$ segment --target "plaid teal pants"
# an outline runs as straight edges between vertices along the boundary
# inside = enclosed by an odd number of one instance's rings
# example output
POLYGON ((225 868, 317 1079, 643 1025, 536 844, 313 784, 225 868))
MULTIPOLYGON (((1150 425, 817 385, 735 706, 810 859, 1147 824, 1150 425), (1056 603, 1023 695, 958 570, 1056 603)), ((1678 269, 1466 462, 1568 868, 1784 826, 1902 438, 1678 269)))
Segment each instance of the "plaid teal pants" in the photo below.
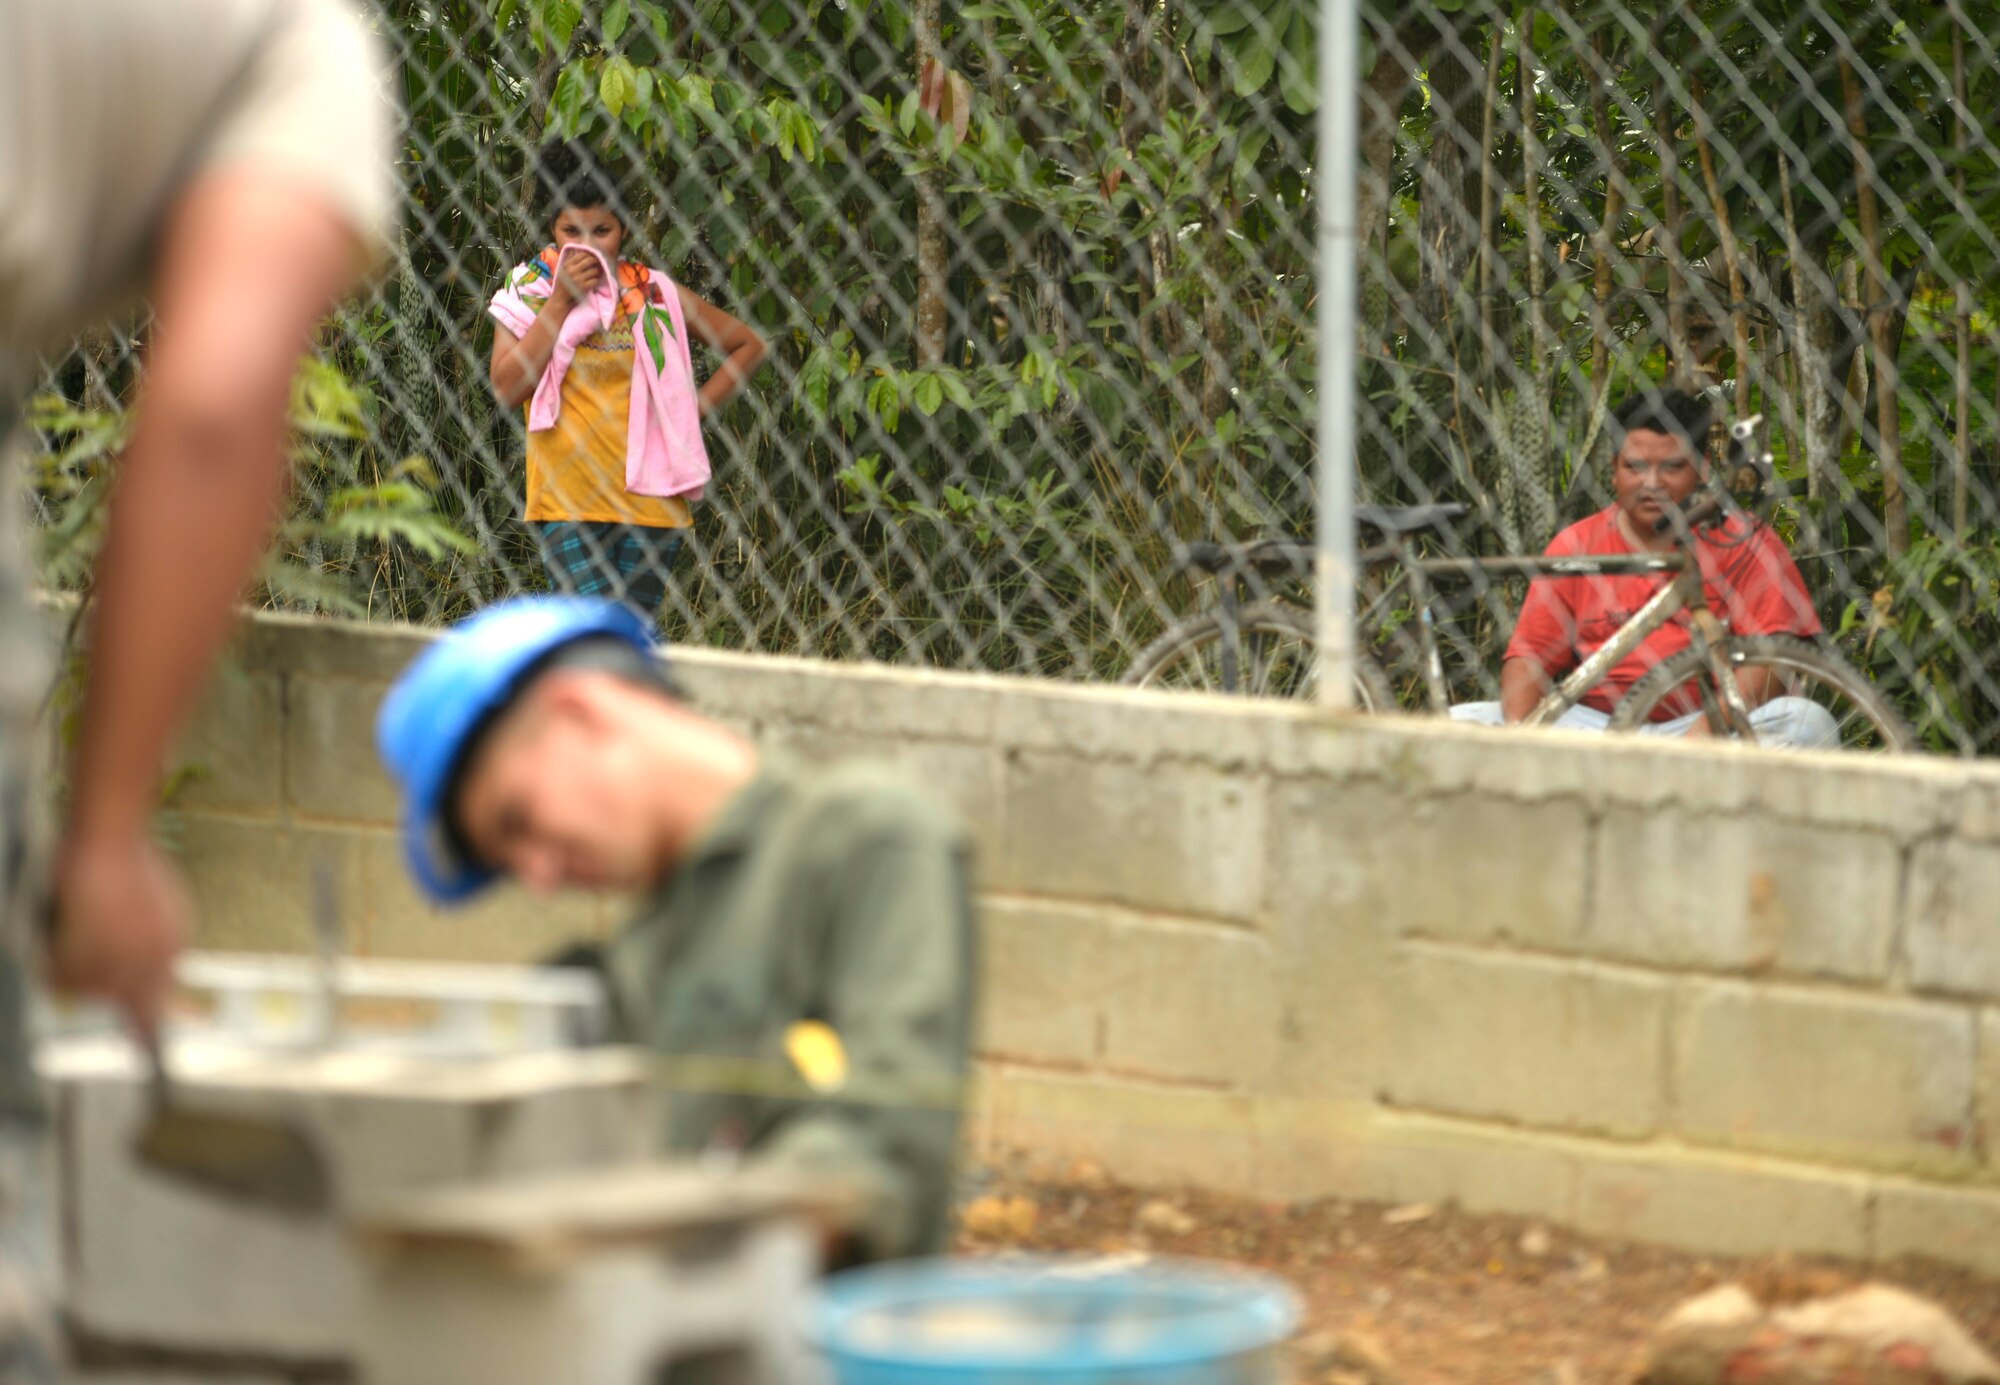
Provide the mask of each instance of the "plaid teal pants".
POLYGON ((667 579, 684 543, 686 530, 618 523, 555 521, 534 523, 537 541, 553 589, 568 594, 601 596, 624 602, 649 620, 655 617, 664 599, 667 579))

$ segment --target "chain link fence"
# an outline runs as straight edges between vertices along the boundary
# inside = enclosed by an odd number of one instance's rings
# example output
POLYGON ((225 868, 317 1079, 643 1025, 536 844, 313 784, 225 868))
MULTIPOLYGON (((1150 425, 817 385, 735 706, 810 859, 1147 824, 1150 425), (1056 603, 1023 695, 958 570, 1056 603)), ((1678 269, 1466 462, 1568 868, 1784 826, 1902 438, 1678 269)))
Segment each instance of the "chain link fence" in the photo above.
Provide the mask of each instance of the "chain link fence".
MULTIPOLYGON (((431 622, 551 580, 524 512, 524 420, 493 401, 487 299, 552 238, 537 149, 556 137, 587 141, 612 171, 628 215, 626 251, 762 333, 771 360, 705 429, 715 474, 666 583, 660 617, 670 639, 727 647, 1096 679, 1126 677, 1166 630, 1238 596, 1279 612, 1302 648, 1310 631, 1303 569, 1278 561, 1209 581, 1179 565, 1191 544, 1309 536, 1314 521, 1316 0, 940 4, 935 0, 375 0, 407 110, 405 240, 392 277, 333 323, 300 392, 299 488, 265 595, 276 603, 431 622)), ((1989 127, 2000 6, 1969 3, 1416 4, 1363 8, 1357 498, 1372 505, 1466 504, 1413 542, 1445 557, 1537 553, 1564 526, 1611 504, 1612 406, 1658 382, 1712 394, 1718 420, 1762 414, 1773 464, 1760 510, 1795 555, 1828 637, 1938 752, 1977 753, 2000 743, 2000 305, 1993 276, 2000 166, 1989 127)), ((36 416, 48 450, 37 491, 53 582, 80 582, 95 536, 98 469, 115 453, 144 328, 92 338, 52 371, 36 416)), ((1475 571, 1431 594, 1452 699, 1491 698, 1523 584, 1475 571)), ((1403 633, 1422 612, 1403 598, 1375 609, 1360 633, 1405 707, 1425 704, 1403 633)))

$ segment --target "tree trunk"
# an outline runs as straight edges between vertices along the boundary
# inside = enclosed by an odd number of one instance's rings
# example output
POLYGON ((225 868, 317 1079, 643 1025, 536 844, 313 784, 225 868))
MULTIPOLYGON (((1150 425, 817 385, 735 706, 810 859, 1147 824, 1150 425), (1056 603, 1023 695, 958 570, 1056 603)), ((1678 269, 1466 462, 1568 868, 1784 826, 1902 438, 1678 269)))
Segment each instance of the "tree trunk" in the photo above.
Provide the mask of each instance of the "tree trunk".
MULTIPOLYGON (((945 354, 949 260, 943 174, 939 170, 916 175, 917 216, 916 245, 915 364, 921 370, 942 364, 945 354)), ((917 80, 922 83, 934 64, 942 65, 938 0, 915 0, 912 10, 917 80)))
POLYGON ((1361 269, 1363 351, 1376 355, 1385 354, 1389 296, 1386 237, 1390 182, 1402 106, 1412 78, 1410 63, 1399 42, 1378 43, 1375 63, 1366 80, 1361 100, 1361 180, 1357 192, 1357 237, 1361 269))
POLYGON ((1725 260, 1731 299, 1731 332, 1735 366, 1735 413, 1738 420, 1750 415, 1752 358, 1750 354, 1748 320, 1743 259, 1726 201, 1719 183, 1707 128, 1708 121, 1700 76, 1695 77, 1692 86, 1694 135, 1698 159, 1725 260))
POLYGON ((1592 236, 1593 272, 1592 343, 1591 368, 1593 415, 1609 387, 1610 313, 1616 230, 1622 210, 1623 176, 1610 130, 1606 60, 1602 31, 1593 34, 1591 56, 1587 64, 1593 132, 1605 178, 1605 197, 1599 223, 1592 236))
POLYGON ((1428 364, 1449 371, 1455 369, 1455 350, 1468 318, 1468 279, 1477 231, 1477 173, 1473 155, 1478 134, 1471 122, 1472 108, 1481 93, 1476 75, 1466 67, 1467 41, 1476 31, 1476 21, 1465 12, 1436 20, 1451 27, 1440 29, 1429 65, 1432 117, 1430 142, 1420 174, 1420 233, 1422 244, 1420 309, 1423 319, 1441 334, 1428 364))
MULTIPOLYGON (((1165 298, 1166 286, 1173 267, 1173 247, 1166 229, 1156 229, 1150 234, 1148 245, 1152 274, 1151 290, 1157 304, 1153 319, 1162 358, 1169 361, 1182 353, 1183 339, 1178 306, 1165 298)), ((1162 62, 1156 92, 1156 109, 1165 110, 1169 103, 1168 80, 1170 66, 1162 62)))
POLYGON ((1836 493, 1841 423, 1841 400, 1834 388, 1834 347, 1840 324, 1838 289, 1825 265, 1822 246, 1807 247, 1799 232, 1787 157, 1781 152, 1778 158, 1786 247, 1794 306, 1793 350, 1798 391, 1798 442, 1805 459, 1809 499, 1831 499, 1836 493))
POLYGON ((1479 240, 1477 250, 1477 285, 1483 354, 1495 358, 1500 352, 1494 334, 1494 296, 1496 291, 1497 233, 1497 173, 1494 160, 1496 138, 1495 123, 1498 105, 1498 82, 1503 46, 1503 27, 1496 18, 1489 41, 1482 90, 1482 127, 1479 200, 1479 240))
MULTIPOLYGON (((1970 502, 1970 455, 1972 287, 1961 272, 1955 285, 1954 337, 1956 350, 1954 412, 1955 418, 1952 511, 1953 537, 1962 546, 1968 533, 1970 502)), ((1949 5, 1953 26, 1952 39, 1954 114, 1953 144, 1958 156, 1954 177, 1954 188, 1961 207, 1966 205, 1965 159, 1968 141, 1966 109, 1967 94, 1962 13, 1957 3, 1949 5)), ((1971 595, 1968 587, 1962 595, 1971 595)))
POLYGON ((1662 185, 1663 213, 1660 242, 1664 253, 1667 275, 1667 320, 1671 383, 1684 389, 1693 383, 1687 312, 1685 267, 1683 263, 1684 219, 1680 183, 1680 163, 1672 110, 1667 101, 1664 80, 1654 83, 1654 134, 1662 185))
POLYGON ((1899 411, 1898 370, 1892 339, 1893 322, 1889 275, 1883 259, 1883 247, 1875 180, 1876 168, 1867 144, 1867 128, 1861 87, 1850 63, 1838 60, 1857 185, 1857 199, 1865 258, 1869 334, 1873 349, 1873 371, 1876 400, 1876 450, 1884 487, 1883 518, 1889 555, 1893 558, 1907 554, 1910 542, 1905 479, 1902 466, 1899 411))

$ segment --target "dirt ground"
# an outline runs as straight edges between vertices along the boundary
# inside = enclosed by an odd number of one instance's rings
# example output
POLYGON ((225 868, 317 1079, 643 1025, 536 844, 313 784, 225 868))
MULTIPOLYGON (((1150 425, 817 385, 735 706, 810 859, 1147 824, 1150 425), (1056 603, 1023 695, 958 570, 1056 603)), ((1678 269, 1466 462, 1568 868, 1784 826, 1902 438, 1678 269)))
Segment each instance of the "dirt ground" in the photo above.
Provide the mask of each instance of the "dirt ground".
POLYGON ((1092 1165, 1079 1165, 1056 1177, 1014 1168, 986 1169, 971 1180, 960 1212, 959 1249, 974 1254, 1016 1249, 1205 1257, 1237 1262, 1282 1274, 1304 1298, 1306 1319, 1293 1359, 1300 1385, 1387 1385, 1602 1385, 1631 1381, 1633 1360, 1652 1327, 1673 1305, 1701 1290, 1748 1273, 1790 1277, 1832 1272, 1895 1283, 1947 1306, 1988 1349, 2000 1355, 2000 1282, 1924 1261, 1869 1269, 1822 1258, 1778 1265, 1594 1240, 1521 1218, 1468 1215, 1448 1206, 1393 1206, 1333 1200, 1282 1206, 1188 1191, 1136 1190, 1117 1186, 1092 1165), (1389 1374, 1370 1369, 1369 1357, 1385 1359, 1389 1374))

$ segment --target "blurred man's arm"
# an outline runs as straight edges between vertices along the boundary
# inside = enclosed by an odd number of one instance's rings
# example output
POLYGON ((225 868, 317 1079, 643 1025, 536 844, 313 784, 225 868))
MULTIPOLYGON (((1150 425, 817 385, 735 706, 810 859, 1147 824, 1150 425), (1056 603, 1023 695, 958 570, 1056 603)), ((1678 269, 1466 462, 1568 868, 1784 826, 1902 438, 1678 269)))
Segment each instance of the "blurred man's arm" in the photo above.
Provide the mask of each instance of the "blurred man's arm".
POLYGON ((828 946, 829 1021, 845 1049, 852 1098, 811 1106, 785 1122, 759 1152, 759 1158, 825 1178, 859 1194, 859 1213, 850 1250, 855 1259, 871 1260, 942 1251, 948 1226, 949 1191, 961 1120, 962 1083, 969 1063, 975 945, 968 869, 956 841, 934 824, 911 825, 901 840, 872 843, 852 857, 839 884, 838 923, 828 946))
POLYGON ((167 751, 186 719, 274 526, 287 475, 287 415, 292 379, 316 325, 352 282, 362 262, 359 241, 341 218, 312 195, 246 166, 208 174, 189 187, 165 222, 156 281, 156 333, 134 432, 114 495, 97 577, 90 680, 72 774, 68 823, 55 868, 59 918, 51 966, 58 985, 115 1000, 143 1027, 156 1022, 187 921, 178 885, 150 844, 149 824, 167 751))
POLYGON ((1549 675, 1539 662, 1530 657, 1511 657, 1503 662, 1500 679, 1502 716, 1505 722, 1512 724, 1524 720, 1546 695, 1553 685, 1549 675))

